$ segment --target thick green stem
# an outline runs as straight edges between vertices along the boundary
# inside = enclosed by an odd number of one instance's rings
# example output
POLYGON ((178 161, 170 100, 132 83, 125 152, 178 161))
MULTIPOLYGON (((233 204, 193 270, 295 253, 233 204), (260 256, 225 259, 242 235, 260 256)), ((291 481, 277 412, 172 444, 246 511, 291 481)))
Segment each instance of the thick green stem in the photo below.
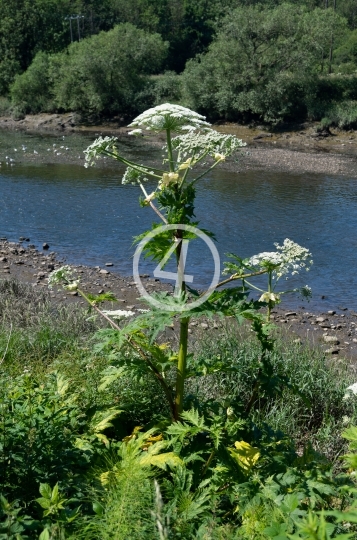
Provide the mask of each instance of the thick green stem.
POLYGON ((175 421, 179 420, 179 418, 183 410, 184 388, 185 379, 186 373, 187 351, 188 339, 188 330, 189 318, 181 319, 180 326, 180 340, 178 356, 176 387, 175 410, 175 421))
MULTIPOLYGON (((270 270, 268 273, 268 292, 271 293, 272 291, 272 273, 270 270)), ((269 299, 268 306, 267 318, 268 322, 270 321, 271 317, 271 311, 273 306, 273 302, 269 299)))
POLYGON ((167 131, 166 129, 167 142, 168 154, 169 160, 169 164, 170 172, 174 172, 173 149, 172 151, 172 149, 171 136, 169 128, 167 131))

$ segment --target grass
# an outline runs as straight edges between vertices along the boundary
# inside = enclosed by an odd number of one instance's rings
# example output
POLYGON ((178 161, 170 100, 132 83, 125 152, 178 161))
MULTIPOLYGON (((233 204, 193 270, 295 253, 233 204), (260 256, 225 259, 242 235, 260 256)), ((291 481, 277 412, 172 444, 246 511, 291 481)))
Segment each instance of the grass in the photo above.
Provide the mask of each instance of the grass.
MULTIPOLYGON (((292 438, 298 446, 310 440, 316 449, 324 453, 333 461, 345 446, 344 441, 336 434, 341 432, 348 422, 356 418, 356 410, 353 401, 345 402, 343 398, 346 388, 355 381, 355 375, 348 362, 342 360, 336 363, 327 357, 320 348, 305 344, 294 343, 296 337, 284 331, 277 331, 275 348, 270 357, 270 361, 276 373, 288 378, 292 387, 276 392, 273 397, 263 397, 256 401, 251 418, 258 424, 267 423, 274 429, 281 430, 292 438)), ((247 328, 228 324, 223 335, 215 337, 208 335, 201 340, 196 348, 196 356, 207 359, 217 356, 228 370, 233 366, 235 370, 234 374, 222 373, 190 381, 188 390, 199 400, 214 399, 222 402, 230 395, 232 401, 239 400, 246 406, 251 395, 257 369, 257 361, 260 352, 257 341, 247 328)))
MULTIPOLYGON (((118 380, 104 396, 97 397, 101 371, 110 364, 104 355, 93 354, 90 340, 100 325, 100 321, 90 318, 86 310, 76 306, 55 306, 46 291, 37 292, 30 286, 10 280, 0 282, 0 355, 8 348, 2 368, 9 374, 16 375, 28 371, 40 378, 46 373, 58 369, 81 389, 84 401, 101 400, 104 404, 119 403, 127 411, 129 422, 135 425, 147 425, 159 420, 166 414, 165 401, 160 388, 151 376, 136 381, 126 376, 118 380)), ((252 417, 257 424, 265 422, 275 429, 280 429, 293 438, 299 446, 309 438, 317 448, 332 458, 341 451, 342 440, 332 434, 341 431, 348 418, 354 418, 356 413, 354 406, 342 400, 346 387, 355 382, 354 375, 347 362, 331 362, 318 347, 295 343, 293 335, 278 333, 275 348, 270 358, 274 371, 289 379, 294 388, 286 388, 270 397, 262 397, 255 403, 252 417)), ((203 334, 193 347, 195 360, 209 362, 218 358, 226 368, 225 372, 189 379, 186 384, 186 392, 191 400, 206 402, 211 399, 224 403, 229 395, 231 402, 239 400, 246 405, 250 399, 257 369, 257 361, 259 357, 259 344, 246 327, 228 324, 220 335, 203 334), (234 368, 234 373, 229 373, 230 368, 234 368)))

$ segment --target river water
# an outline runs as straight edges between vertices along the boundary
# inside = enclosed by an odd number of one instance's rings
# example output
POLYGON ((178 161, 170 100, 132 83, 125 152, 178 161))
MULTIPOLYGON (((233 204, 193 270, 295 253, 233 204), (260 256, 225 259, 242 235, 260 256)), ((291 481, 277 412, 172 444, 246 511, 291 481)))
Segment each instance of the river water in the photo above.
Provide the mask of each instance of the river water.
MULTIPOLYGON (((201 227, 215 232, 220 259, 225 260, 225 253, 232 252, 244 258, 262 251, 274 251, 274 242, 282 243, 288 237, 311 250, 314 261, 312 269, 282 284, 282 289, 308 284, 312 287, 313 298, 309 307, 320 310, 342 306, 357 309, 357 182, 355 178, 310 174, 297 174, 255 171, 231 172, 221 170, 213 173, 199 183, 197 191, 196 215, 201 227)), ((40 247, 44 241, 68 262, 102 266, 107 262, 114 263, 113 270, 128 275, 132 274, 133 237, 148 228, 155 219, 152 209, 138 206, 139 187, 121 185, 122 168, 108 161, 100 168, 85 169, 81 164, 46 163, 53 144, 60 148, 61 137, 41 138, 27 135, 2 133, 0 137, 2 167, 0 171, 1 204, 0 221, 0 235, 16 242, 20 236, 30 237, 32 243, 40 247), (41 163, 31 161, 34 149, 44 156, 41 163), (5 154, 15 160, 13 167, 5 164, 5 154), (22 143, 27 145, 26 151, 20 151, 22 143)), ((199 287, 207 286, 212 279, 213 265, 212 258, 205 244, 197 240, 187 254, 187 272, 194 275, 193 285, 199 287)), ((135 142, 126 142, 121 149, 136 158, 146 159, 160 156, 160 150, 135 142)), ((94 137, 75 136, 66 138, 68 156, 80 153, 94 137)), ((288 295, 283 305, 292 307, 303 305, 302 301, 288 295)), ((152 273, 154 264, 142 262, 140 268, 142 272, 152 273)))

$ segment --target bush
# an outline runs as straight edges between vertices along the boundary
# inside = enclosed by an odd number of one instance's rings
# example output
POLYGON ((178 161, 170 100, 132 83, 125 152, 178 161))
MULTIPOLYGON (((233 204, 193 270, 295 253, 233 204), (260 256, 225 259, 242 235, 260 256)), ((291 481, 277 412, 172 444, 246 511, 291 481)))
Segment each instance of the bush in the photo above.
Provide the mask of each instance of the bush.
POLYGON ((53 111, 54 107, 51 89, 51 83, 49 75, 51 56, 45 53, 41 52, 37 54, 29 68, 22 75, 17 75, 14 82, 10 88, 10 93, 12 101, 15 107, 26 113, 30 113, 35 114, 41 112, 48 112, 53 111))
POLYGON ((249 120, 254 118, 275 124, 283 121, 300 120, 309 114, 309 103, 305 101, 308 94, 315 95, 319 75, 322 71, 321 58, 328 55, 330 43, 326 38, 334 32, 335 37, 345 30, 345 21, 331 11, 318 9, 309 12, 302 6, 282 4, 273 8, 258 6, 239 7, 224 20, 215 39, 208 49, 207 53, 188 62, 182 77, 184 103, 194 109, 205 113, 210 117, 222 117, 232 120, 249 120))
POLYGON ((148 76, 159 70, 167 52, 167 46, 158 34, 150 34, 129 24, 122 24, 108 31, 69 45, 68 51, 54 55, 39 53, 27 71, 17 77, 11 88, 12 104, 25 112, 36 113, 42 111, 52 111, 55 107, 61 110, 77 111, 83 116, 120 113, 131 114, 146 106, 141 103, 140 93, 144 91, 148 83, 148 76))
POLYGON ((74 43, 69 47, 68 52, 58 55, 52 68, 54 100, 58 107, 67 110, 75 110, 85 115, 94 114, 110 114, 119 113, 130 114, 138 110, 137 97, 146 84, 148 75, 158 71, 166 55, 167 47, 158 34, 150 34, 129 24, 122 24, 108 32, 104 32, 78 43, 74 43))

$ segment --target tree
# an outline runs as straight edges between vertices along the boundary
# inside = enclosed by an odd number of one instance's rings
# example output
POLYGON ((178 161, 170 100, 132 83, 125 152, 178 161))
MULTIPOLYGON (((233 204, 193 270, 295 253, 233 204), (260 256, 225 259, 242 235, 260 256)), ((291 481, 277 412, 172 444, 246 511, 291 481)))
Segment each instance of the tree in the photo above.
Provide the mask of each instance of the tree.
POLYGON ((331 9, 325 10, 318 8, 310 12, 304 7, 288 4, 283 4, 272 9, 261 6, 240 7, 235 10, 224 20, 215 40, 210 46, 207 53, 189 62, 183 77, 185 100, 189 106, 208 113, 213 110, 218 116, 235 117, 239 114, 243 115, 253 115, 271 122, 276 122, 283 118, 298 114, 303 114, 301 99, 306 81, 317 76, 318 71, 322 69, 321 59, 328 54, 332 31, 336 35, 346 29, 346 22, 331 9))
POLYGON ((144 88, 146 81, 146 76, 159 70, 167 52, 167 45, 158 34, 150 34, 128 23, 119 25, 108 32, 102 32, 97 35, 72 44, 68 49, 68 53, 63 53, 53 58, 51 74, 53 81, 53 89, 54 99, 57 106, 66 110, 75 110, 85 114, 109 114, 121 112, 129 114, 136 110, 135 96, 144 88))

